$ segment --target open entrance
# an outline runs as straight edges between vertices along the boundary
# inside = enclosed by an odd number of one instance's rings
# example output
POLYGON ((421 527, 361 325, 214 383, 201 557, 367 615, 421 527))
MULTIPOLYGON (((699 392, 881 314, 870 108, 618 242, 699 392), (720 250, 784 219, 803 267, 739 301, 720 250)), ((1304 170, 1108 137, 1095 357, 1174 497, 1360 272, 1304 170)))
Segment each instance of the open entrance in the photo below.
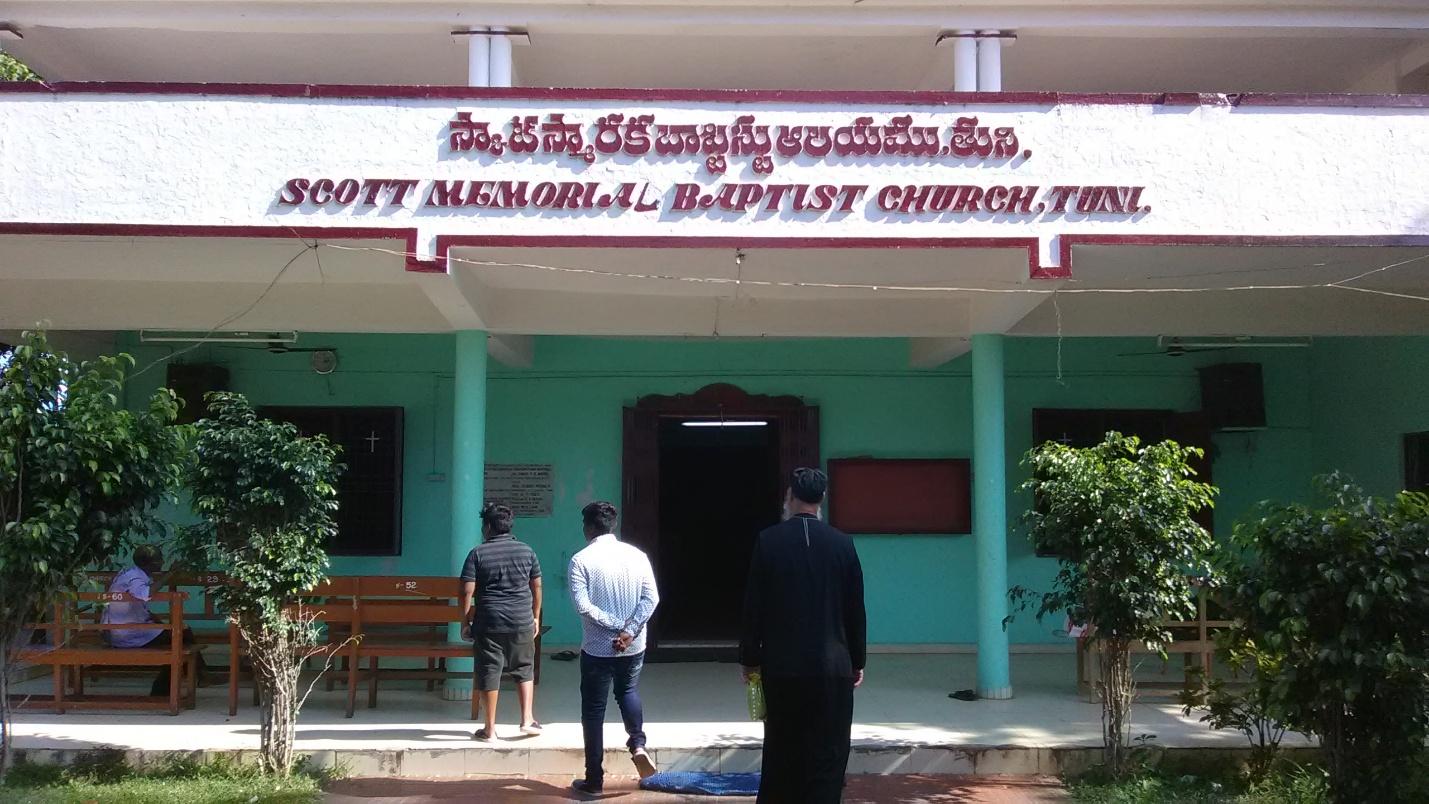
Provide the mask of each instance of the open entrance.
POLYGON ((650 627, 651 660, 733 660, 751 551, 757 532, 779 520, 784 478, 797 465, 818 466, 818 409, 793 396, 753 396, 731 385, 711 385, 691 395, 644 397, 625 411, 622 538, 646 551, 655 569, 663 600, 650 627))
POLYGON ((659 562, 656 571, 665 592, 661 633, 666 646, 677 643, 687 647, 726 646, 738 639, 738 616, 730 617, 741 610, 747 573, 757 532, 779 521, 781 506, 777 422, 764 419, 671 419, 661 420, 659 432, 659 562))

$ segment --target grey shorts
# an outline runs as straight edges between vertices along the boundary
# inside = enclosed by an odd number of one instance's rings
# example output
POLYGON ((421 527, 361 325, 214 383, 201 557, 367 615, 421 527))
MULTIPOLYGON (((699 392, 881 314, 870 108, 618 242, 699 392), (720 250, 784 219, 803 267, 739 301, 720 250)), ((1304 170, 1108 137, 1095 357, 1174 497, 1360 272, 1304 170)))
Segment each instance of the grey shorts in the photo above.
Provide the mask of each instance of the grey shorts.
POLYGON ((474 660, 475 666, 474 683, 477 689, 483 691, 498 690, 502 675, 510 675, 520 682, 528 682, 534 680, 535 636, 530 628, 518 633, 493 633, 481 632, 474 635, 474 660))

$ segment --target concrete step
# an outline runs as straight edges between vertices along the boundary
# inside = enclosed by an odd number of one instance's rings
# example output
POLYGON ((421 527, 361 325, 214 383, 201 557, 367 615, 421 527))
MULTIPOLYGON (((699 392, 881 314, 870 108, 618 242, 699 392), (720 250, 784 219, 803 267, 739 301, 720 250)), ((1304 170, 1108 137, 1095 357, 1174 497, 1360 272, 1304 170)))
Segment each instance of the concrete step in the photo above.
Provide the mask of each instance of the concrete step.
MULTIPOLYGON (((359 777, 426 778, 461 778, 485 776, 577 776, 584 771, 584 754, 580 749, 473 746, 460 748, 395 750, 350 748, 301 752, 318 768, 339 768, 344 775, 359 777)), ((1089 747, 952 746, 869 744, 854 746, 848 766, 849 774, 876 775, 1057 776, 1082 770, 1100 762, 1101 748, 1089 747)), ((762 754, 757 744, 693 749, 650 749, 661 770, 724 772, 758 772, 762 754)), ((1162 748, 1161 763, 1189 769, 1243 760, 1248 752, 1240 748, 1162 748)), ((220 756, 240 763, 257 762, 256 750, 160 751, 124 750, 128 763, 140 766, 176 756, 208 758, 220 756)), ((17 755, 37 764, 68 764, 93 751, 77 749, 21 749, 17 755)), ((606 750, 605 767, 608 774, 621 775, 634 772, 627 750, 612 748, 606 750)))

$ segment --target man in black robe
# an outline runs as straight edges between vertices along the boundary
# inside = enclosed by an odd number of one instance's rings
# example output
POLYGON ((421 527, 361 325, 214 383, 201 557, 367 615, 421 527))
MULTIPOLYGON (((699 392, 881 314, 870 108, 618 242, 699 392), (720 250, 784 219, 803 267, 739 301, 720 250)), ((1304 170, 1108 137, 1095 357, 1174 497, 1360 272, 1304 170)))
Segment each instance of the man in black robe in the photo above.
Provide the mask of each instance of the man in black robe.
POLYGON ((862 683, 866 654, 866 622, 861 565, 851 538, 818 519, 829 481, 818 469, 800 468, 793 471, 786 499, 786 520, 762 532, 756 544, 747 587, 740 652, 745 678, 756 672, 761 675, 766 703, 765 734, 759 804, 821 804, 840 801, 850 748, 854 689, 862 683))

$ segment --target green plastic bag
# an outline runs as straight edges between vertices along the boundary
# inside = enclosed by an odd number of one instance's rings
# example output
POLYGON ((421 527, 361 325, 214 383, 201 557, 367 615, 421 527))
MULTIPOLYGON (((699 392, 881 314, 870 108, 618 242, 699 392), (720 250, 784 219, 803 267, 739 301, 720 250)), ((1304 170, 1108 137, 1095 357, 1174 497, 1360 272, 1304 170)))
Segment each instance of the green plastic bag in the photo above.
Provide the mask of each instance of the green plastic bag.
POLYGON ((764 691, 761 677, 759 673, 751 673, 747 685, 747 700, 750 718, 754 721, 764 721, 766 717, 766 709, 764 691))

